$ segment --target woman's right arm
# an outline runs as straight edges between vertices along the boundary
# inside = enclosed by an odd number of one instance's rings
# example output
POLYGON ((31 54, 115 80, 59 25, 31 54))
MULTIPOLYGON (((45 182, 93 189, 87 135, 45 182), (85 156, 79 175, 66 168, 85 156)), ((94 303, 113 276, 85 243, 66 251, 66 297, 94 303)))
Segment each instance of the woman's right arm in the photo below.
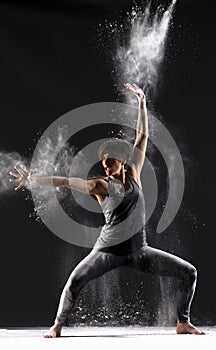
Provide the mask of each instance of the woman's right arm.
POLYGON ((87 180, 80 178, 73 177, 69 178, 56 176, 46 176, 48 177, 33 176, 30 172, 28 174, 18 167, 15 167, 16 172, 9 172, 14 178, 9 181, 19 183, 15 190, 19 190, 23 187, 29 187, 27 186, 36 187, 67 187, 88 194, 106 194, 107 182, 100 178, 88 179, 87 180))

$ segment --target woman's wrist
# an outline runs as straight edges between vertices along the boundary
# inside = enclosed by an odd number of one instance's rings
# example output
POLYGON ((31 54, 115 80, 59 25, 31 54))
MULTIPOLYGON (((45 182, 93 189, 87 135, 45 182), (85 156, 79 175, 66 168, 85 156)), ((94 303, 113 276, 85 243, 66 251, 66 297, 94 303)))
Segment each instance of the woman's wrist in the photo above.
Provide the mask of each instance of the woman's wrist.
POLYGON ((146 102, 145 95, 144 97, 140 97, 139 100, 139 106, 142 108, 146 106, 146 102))

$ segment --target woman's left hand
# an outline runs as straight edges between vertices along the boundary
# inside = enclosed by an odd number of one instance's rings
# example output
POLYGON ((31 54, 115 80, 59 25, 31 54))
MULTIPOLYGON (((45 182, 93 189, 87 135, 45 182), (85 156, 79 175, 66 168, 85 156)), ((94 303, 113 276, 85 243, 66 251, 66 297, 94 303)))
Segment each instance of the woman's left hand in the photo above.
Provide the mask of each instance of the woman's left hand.
POLYGON ((124 84, 124 86, 135 94, 139 100, 145 99, 145 95, 143 91, 138 85, 134 84, 126 83, 128 84, 124 84))

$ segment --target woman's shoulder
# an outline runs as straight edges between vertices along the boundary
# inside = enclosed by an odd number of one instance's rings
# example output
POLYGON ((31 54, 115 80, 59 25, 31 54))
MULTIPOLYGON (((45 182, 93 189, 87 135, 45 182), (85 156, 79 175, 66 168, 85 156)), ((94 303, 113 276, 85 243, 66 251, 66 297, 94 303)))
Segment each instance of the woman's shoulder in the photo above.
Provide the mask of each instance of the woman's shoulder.
POLYGON ((108 176, 90 176, 92 177, 88 177, 87 180, 90 181, 95 182, 95 185, 99 186, 103 188, 108 188, 106 187, 110 184, 109 183, 110 180, 108 176))

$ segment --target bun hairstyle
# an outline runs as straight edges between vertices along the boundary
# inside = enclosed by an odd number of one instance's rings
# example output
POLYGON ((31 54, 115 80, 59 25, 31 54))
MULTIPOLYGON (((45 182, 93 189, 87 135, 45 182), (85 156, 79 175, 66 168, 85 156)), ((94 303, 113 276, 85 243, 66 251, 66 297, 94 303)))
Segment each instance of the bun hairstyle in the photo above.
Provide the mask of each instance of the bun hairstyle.
POLYGON ((128 162, 132 153, 132 151, 133 145, 127 141, 126 140, 118 139, 110 139, 112 140, 105 141, 100 147, 98 151, 98 156, 101 161, 103 159, 105 154, 108 154, 108 157, 111 158, 119 159, 119 160, 128 162))

